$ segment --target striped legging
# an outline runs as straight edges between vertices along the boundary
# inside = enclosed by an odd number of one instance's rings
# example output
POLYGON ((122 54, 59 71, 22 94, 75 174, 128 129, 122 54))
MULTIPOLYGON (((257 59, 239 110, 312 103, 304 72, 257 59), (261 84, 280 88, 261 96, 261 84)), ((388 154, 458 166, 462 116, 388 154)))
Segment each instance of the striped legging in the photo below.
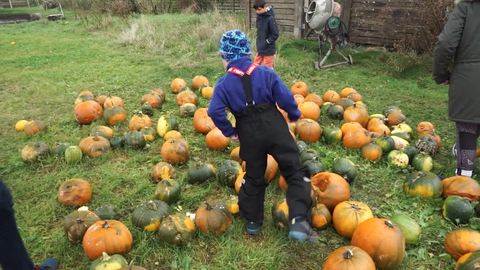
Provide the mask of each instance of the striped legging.
POLYGON ((472 171, 474 167, 474 161, 476 157, 477 141, 480 135, 480 124, 456 122, 457 136, 456 150, 457 156, 457 175, 461 175, 462 170, 472 171))

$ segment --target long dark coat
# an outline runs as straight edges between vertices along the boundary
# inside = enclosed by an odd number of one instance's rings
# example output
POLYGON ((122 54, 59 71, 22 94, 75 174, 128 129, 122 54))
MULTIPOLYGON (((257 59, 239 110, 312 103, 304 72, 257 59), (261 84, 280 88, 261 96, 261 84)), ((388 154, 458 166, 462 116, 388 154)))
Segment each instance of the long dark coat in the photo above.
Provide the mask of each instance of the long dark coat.
POLYGON ((438 39, 434 52, 433 77, 436 83, 440 84, 448 80, 449 82, 449 107, 448 112, 450 120, 458 122, 473 123, 480 124, 480 0, 458 0, 455 7, 438 39))

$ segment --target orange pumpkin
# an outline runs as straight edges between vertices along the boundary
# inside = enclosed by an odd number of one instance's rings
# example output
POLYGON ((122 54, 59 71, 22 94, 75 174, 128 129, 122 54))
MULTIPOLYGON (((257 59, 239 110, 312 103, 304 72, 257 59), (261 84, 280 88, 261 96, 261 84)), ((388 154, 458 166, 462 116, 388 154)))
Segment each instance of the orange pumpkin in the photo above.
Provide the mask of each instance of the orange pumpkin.
POLYGON ((199 90, 202 86, 206 87, 210 86, 209 81, 205 76, 201 75, 196 75, 192 80, 192 89, 195 90, 199 90))
POLYGON ((427 136, 431 138, 435 141, 437 145, 437 149, 441 147, 442 143, 442 141, 440 137, 437 133, 430 131, 423 131, 418 134, 417 139, 422 137, 427 136))
POLYGON ((164 90, 160 88, 158 88, 150 90, 150 92, 155 94, 159 96, 164 102, 166 98, 166 94, 164 90))
POLYGON ((95 98, 95 96, 91 91, 87 90, 84 90, 80 92, 78 96, 87 95, 93 98, 95 98))
POLYGON ((309 93, 309 89, 306 83, 302 81, 294 81, 293 85, 291 86, 291 90, 294 96, 298 94, 304 96, 302 97, 306 97, 309 93))
POLYGON ((138 131, 145 127, 151 127, 152 125, 152 123, 150 118, 148 115, 144 114, 140 111, 139 111, 132 116, 129 122, 128 129, 132 131, 134 130, 138 131))
POLYGON ((340 97, 339 93, 334 90, 328 90, 324 93, 323 98, 324 102, 330 102, 335 103, 340 97))
POLYGON ((444 240, 444 246, 445 250, 453 259, 457 261, 460 257, 466 254, 480 249, 480 234, 478 231, 468 228, 458 228, 448 233, 444 240))
POLYGON ((318 95, 313 93, 309 93, 305 98, 304 101, 309 101, 313 102, 319 106, 320 107, 322 106, 324 102, 321 96, 318 95))
POLYGON ((233 217, 228 208, 224 202, 219 200, 208 200, 200 206, 197 210, 195 214, 195 224, 200 231, 204 233, 211 233, 214 235, 218 235, 225 232, 231 225, 233 220, 233 217))
POLYGON ((353 104, 353 106, 348 107, 344 112, 344 121, 347 122, 358 122, 363 127, 367 127, 367 125, 369 121, 369 115, 368 110, 364 107, 353 104))
POLYGON ((184 79, 180 78, 175 78, 171 83, 170 88, 172 93, 177 94, 181 91, 179 90, 181 90, 188 86, 187 85, 184 79))
POLYGON ((208 148, 212 150, 221 150, 225 149, 230 145, 231 139, 232 138, 224 136, 220 129, 216 127, 209 131, 205 137, 205 141, 208 148))
POLYGON ((416 131, 419 133, 426 131, 433 132, 435 131, 434 126, 431 122, 425 121, 421 121, 416 127, 416 131))
POLYGON ((207 111, 209 110, 206 108, 198 108, 195 112, 193 118, 193 125, 196 131, 203 134, 206 134, 214 128, 215 128, 215 125, 210 117, 209 118, 207 111))
POLYGON ((83 102, 76 104, 74 108, 74 113, 75 119, 79 124, 83 124, 86 125, 90 124, 98 118, 103 116, 103 109, 100 105, 100 104, 95 101, 91 100, 88 100, 83 102))
POLYGON ((348 98, 351 99, 355 102, 363 101, 363 98, 361 94, 359 93, 352 93, 348 95, 348 98))
POLYGON ((378 145, 374 143, 370 142, 361 147, 361 156, 366 159, 368 159, 372 161, 375 161, 381 158, 383 153, 383 149, 378 145))
POLYGON ((100 95, 96 97, 95 100, 99 105, 103 108, 103 107, 105 100, 109 97, 105 95, 100 95))
POLYGON ((298 109, 300 110, 301 114, 301 118, 306 118, 311 119, 317 121, 320 117, 320 107, 315 103, 311 101, 306 101, 299 104, 298 109))
POLYGON ((474 179, 470 177, 456 175, 456 176, 449 177, 441 181, 442 187, 443 188, 442 197, 446 198, 451 195, 456 195, 470 199, 472 201, 478 201, 480 197, 480 184, 474 179))
POLYGON ((230 154, 230 159, 233 160, 234 160, 240 163, 241 164, 243 160, 241 159, 239 154, 240 150, 240 146, 238 146, 233 149, 232 150, 230 154))
POLYGON ((356 89, 355 89, 351 87, 345 87, 347 88, 343 88, 340 92, 340 97, 343 98, 347 98, 350 94, 355 93, 357 93, 356 89))
POLYGON ((178 105, 182 105, 186 103, 190 103, 196 105, 197 105, 198 101, 198 96, 191 90, 184 90, 180 92, 179 92, 176 97, 176 102, 178 105))
POLYGON ((23 130, 25 134, 30 135, 34 135, 38 133, 38 132, 45 131, 47 128, 46 124, 43 121, 39 120, 32 120, 25 123, 24 130, 23 130))
POLYGON ((213 97, 214 89, 214 88, 210 86, 205 86, 207 87, 201 87, 200 90, 201 96, 205 98, 211 99, 213 97))
POLYGON ((375 263, 378 270, 384 270, 397 269, 402 262, 405 254, 405 238, 400 228, 390 220, 378 218, 371 218, 361 222, 353 233, 351 240, 351 244, 360 248, 369 254, 375 263))
POLYGON ((353 233, 360 223, 368 219, 373 218, 373 214, 369 206, 361 202, 351 201, 345 201, 338 204, 335 208, 333 212, 333 224, 335 229, 338 234, 346 238, 351 238, 353 233))
POLYGON ((117 96, 108 96, 105 101, 103 105, 104 108, 107 108, 115 106, 125 108, 124 104, 123 99, 117 96))
POLYGON ((326 229, 330 224, 332 221, 332 216, 330 212, 327 207, 323 204, 317 204, 312 208, 311 213, 311 217, 310 222, 313 228, 320 230, 326 229))
POLYGON ((122 222, 115 220, 100 220, 91 225, 86 232, 83 239, 83 249, 87 256, 92 260, 94 260, 101 256, 103 252, 110 254, 125 254, 131 251, 133 240, 132 235, 127 227, 122 222))
POLYGON ((397 125, 406 121, 406 116, 400 111, 397 111, 390 113, 387 117, 386 125, 391 126, 397 125))
POLYGON ((150 104, 152 108, 156 108, 158 109, 162 108, 164 101, 164 99, 157 94, 154 93, 154 92, 150 92, 142 96, 141 101, 141 105, 148 103, 150 104))
POLYGON ((344 134, 349 130, 360 128, 363 128, 360 123, 356 122, 345 122, 345 123, 341 125, 341 129, 343 135, 344 134))
POLYGON ((91 186, 87 181, 79 178, 73 178, 65 181, 59 186, 57 198, 60 203, 66 206, 70 206, 77 207, 82 206, 86 204, 90 201, 92 194, 91 186))
POLYGON ((244 171, 242 172, 241 172, 237 175, 234 186, 236 193, 236 194, 240 194, 239 193, 241 186, 243 183, 244 175, 247 173, 244 171))
POLYGON ((121 107, 117 106, 113 106, 105 109, 103 115, 104 120, 106 124, 111 125, 115 125, 120 122, 125 122, 127 119, 127 114, 125 109, 121 107))
POLYGON ((295 133, 299 136, 300 140, 304 141, 313 142, 317 142, 320 138, 322 134, 322 130, 320 124, 312 119, 304 118, 305 119, 300 119, 297 123, 295 129, 295 133))
POLYGON ((321 172, 314 175, 311 179, 311 193, 312 201, 319 203, 325 204, 330 211, 333 212, 335 207, 338 204, 344 201, 348 201, 350 198, 350 190, 348 182, 341 176, 335 173, 329 172, 321 172))
POLYGON ((330 254, 325 261, 323 268, 323 270, 376 270, 375 264, 370 255, 360 248, 355 246, 344 246, 337 249, 330 254))
POLYGON ((279 186, 280 189, 286 191, 288 189, 288 185, 285 178, 284 179, 283 175, 280 175, 278 182, 279 186))
POLYGON ((167 162, 173 165, 182 164, 186 163, 190 157, 190 149, 189 145, 187 141, 183 139, 169 139, 163 143, 160 152, 163 159, 167 162))
POLYGON ((164 179, 173 179, 176 173, 176 169, 170 164, 166 162, 159 162, 153 166, 152 171, 152 177, 153 181, 158 183, 159 182, 164 179))
POLYGON ((295 96, 294 94, 294 98, 297 104, 298 105, 299 105, 305 101, 305 97, 304 96, 300 94, 296 94, 295 96))
POLYGON ((105 152, 111 149, 111 145, 109 140, 104 137, 100 136, 96 134, 96 135, 86 137, 80 141, 79 146, 83 153, 93 158, 95 158, 101 155, 105 152))
POLYGON ((357 128, 359 129, 351 129, 346 131, 343 135, 342 141, 345 148, 350 149, 359 149, 365 145, 371 142, 371 139, 370 134, 366 129, 362 128, 357 128))
POLYGON ((182 139, 183 137, 183 136, 179 131, 175 130, 171 130, 166 132, 163 138, 165 141, 171 139, 182 139))

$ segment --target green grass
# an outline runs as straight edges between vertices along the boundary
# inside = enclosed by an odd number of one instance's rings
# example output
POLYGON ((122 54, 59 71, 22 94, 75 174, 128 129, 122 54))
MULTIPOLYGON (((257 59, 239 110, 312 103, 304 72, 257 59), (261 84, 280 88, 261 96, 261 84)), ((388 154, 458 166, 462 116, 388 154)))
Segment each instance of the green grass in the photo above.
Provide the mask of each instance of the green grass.
MULTIPOLYGON (((329 253, 340 246, 349 245, 349 240, 339 236, 332 226, 319 233, 319 243, 300 243, 287 241, 287 232, 274 229, 270 215, 272 202, 285 196, 275 183, 269 186, 265 205, 266 224, 258 237, 246 236, 244 223, 238 218, 226 233, 217 237, 198 233, 197 238, 184 248, 172 247, 160 242, 156 234, 144 232, 131 225, 130 216, 136 205, 152 197, 156 186, 149 181, 152 166, 162 160, 159 151, 163 141, 159 138, 143 150, 121 149, 111 151, 96 159, 86 157, 77 165, 66 164, 61 158, 51 156, 38 163, 24 163, 19 153, 28 142, 43 141, 52 146, 56 141, 76 144, 89 134, 90 126, 78 126, 73 117, 73 105, 79 92, 90 89, 95 95, 108 94, 121 96, 130 115, 140 108, 140 98, 151 89, 162 88, 168 93, 162 110, 157 110, 152 118, 154 125, 163 112, 179 113, 174 94, 170 93, 170 81, 179 76, 189 83, 195 75, 204 75, 214 84, 225 72, 217 51, 218 41, 222 33, 233 28, 245 29, 242 18, 223 14, 139 16, 122 20, 106 16, 93 16, 79 20, 68 19, 56 22, 43 21, 1 26, 2 38, 0 42, 0 107, 3 111, 0 123, 0 176, 12 190, 19 228, 28 250, 36 263, 53 255, 61 261, 60 269, 87 269, 90 263, 81 246, 70 244, 63 233, 63 217, 75 209, 58 204, 57 189, 64 180, 75 177, 89 180, 95 193, 88 205, 91 210, 103 205, 115 205, 119 220, 128 226, 134 237, 133 249, 125 257, 149 269, 320 269, 329 253), (21 119, 45 121, 49 130, 32 137, 14 130, 14 124, 21 119)), ((306 81, 313 93, 321 94, 330 88, 339 91, 345 87, 352 87, 362 94, 370 113, 380 113, 386 105, 398 105, 407 117, 407 123, 414 127, 421 121, 431 121, 444 142, 435 158, 434 173, 452 176, 455 166, 450 150, 455 138, 455 127, 447 118, 447 88, 435 86, 431 78, 431 59, 425 56, 395 53, 379 48, 351 47, 343 52, 353 55, 354 66, 342 65, 329 70, 315 70, 313 62, 318 60, 316 41, 292 40, 282 36, 278 43, 279 47, 275 69, 289 88, 294 80, 306 81)), ((358 150, 346 150, 340 145, 332 146, 318 142, 307 144, 318 152, 326 171, 336 156, 347 157, 358 165, 359 174, 351 189, 351 200, 367 202, 376 217, 387 217, 399 211, 411 215, 422 227, 421 242, 416 245, 407 245, 405 258, 400 269, 451 269, 455 263, 444 253, 443 240, 446 234, 456 227, 441 217, 441 199, 408 198, 402 191, 403 181, 412 168, 400 169, 388 164, 385 158, 377 162, 369 162, 361 158, 358 150)), ((212 181, 199 185, 186 185, 187 165, 177 166, 176 179, 184 183, 179 203, 185 212, 193 212, 207 198, 226 198, 235 192, 212 181)), ((229 151, 238 144, 232 143, 229 149, 214 152, 207 149, 203 135, 195 132, 189 118, 178 118, 180 130, 192 147, 192 161, 207 161, 217 166, 229 157, 229 151)), ((323 116, 319 120, 322 125, 330 123, 339 125, 343 122, 323 116)), ((126 123, 113 128, 120 137, 127 129, 126 123)), ((468 226, 479 229, 479 219, 473 218, 468 226)), ((207 107, 209 100, 200 97, 198 107, 207 107)), ((247 33, 253 40, 256 33, 252 30, 247 33)), ((33 7, 27 11, 39 11, 33 7)))

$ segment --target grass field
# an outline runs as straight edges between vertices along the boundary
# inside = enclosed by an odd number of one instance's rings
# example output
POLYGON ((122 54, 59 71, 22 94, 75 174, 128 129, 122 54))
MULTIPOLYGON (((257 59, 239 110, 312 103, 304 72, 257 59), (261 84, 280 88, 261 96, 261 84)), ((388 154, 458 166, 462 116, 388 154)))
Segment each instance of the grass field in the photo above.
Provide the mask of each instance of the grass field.
MULTIPOLYGON (((140 98, 152 89, 163 88, 167 94, 165 105, 152 118, 155 127, 158 119, 165 112, 179 113, 174 94, 170 92, 170 82, 178 76, 189 83, 195 75, 205 75, 213 85, 225 72, 218 54, 218 42, 223 32, 234 28, 246 29, 242 18, 223 14, 139 16, 123 20, 102 16, 74 20, 73 13, 67 13, 67 20, 54 22, 40 21, 20 24, 0 25, 0 107, 3 111, 0 123, 0 177, 12 190, 19 230, 32 257, 37 263, 50 256, 58 258, 61 264, 59 269, 88 269, 91 262, 85 255, 81 245, 72 245, 63 234, 63 217, 74 210, 57 202, 57 189, 65 179, 80 178, 90 181, 94 195, 87 205, 92 210, 104 205, 115 205, 118 219, 126 224, 134 238, 133 248, 126 258, 149 269, 320 269, 327 256, 338 247, 348 245, 350 241, 338 235, 333 227, 320 231, 318 243, 288 242, 286 231, 274 229, 270 214, 270 207, 274 201, 285 196, 274 180, 268 189, 266 203, 266 223, 259 236, 246 236, 244 221, 236 219, 230 229, 219 237, 200 233, 188 246, 178 248, 160 242, 156 233, 147 233, 131 225, 131 214, 136 205, 152 197, 156 186, 150 181, 151 167, 162 160, 159 150, 164 140, 158 139, 141 150, 124 148, 110 151, 98 158, 84 157, 79 164, 66 164, 64 160, 52 155, 40 162, 24 163, 20 155, 22 148, 29 142, 42 141, 52 147, 56 141, 75 145, 90 133, 90 126, 78 126, 73 115, 74 102, 81 91, 88 90, 97 95, 116 95, 123 99, 129 116, 141 108, 140 98), (48 127, 47 131, 31 136, 15 131, 14 126, 19 119, 44 121, 48 127)), ((306 82, 313 93, 322 94, 329 89, 339 91, 345 87, 353 87, 362 95, 370 113, 381 113, 385 106, 398 105, 407 117, 407 123, 414 128, 421 121, 431 121, 442 139, 442 146, 434 159, 433 173, 452 176, 456 165, 450 151, 455 139, 454 125, 447 118, 447 88, 435 85, 431 78, 431 57, 409 53, 393 53, 381 48, 351 47, 345 51, 353 56, 354 66, 344 65, 328 70, 315 70, 312 63, 318 59, 316 41, 294 40, 281 36, 275 69, 289 88, 295 79, 306 82)), ((358 176, 351 189, 351 200, 367 203, 376 217, 388 217, 396 213, 407 213, 422 226, 421 241, 415 245, 407 245, 406 254, 400 269, 453 269, 454 262, 444 250, 443 241, 446 234, 457 227, 441 217, 442 199, 411 198, 403 193, 402 184, 411 167, 401 169, 388 163, 385 157, 375 163, 362 159, 358 150, 347 150, 341 145, 327 145, 319 141, 308 145, 317 151, 327 172, 334 157, 347 157, 357 165, 358 176)), ((177 204, 170 207, 173 213, 176 205, 181 205, 184 212, 194 212, 206 198, 226 198, 236 192, 213 181, 197 185, 186 184, 187 165, 177 166, 176 180, 182 182, 182 194, 177 204)), ((204 137, 193 129, 192 118, 178 118, 179 130, 191 145, 191 161, 206 161, 218 166, 238 144, 234 143, 226 150, 212 151, 206 148, 204 137)), ((334 124, 339 126, 344 122, 321 115, 320 125, 334 124)), ((126 123, 113 127, 116 134, 122 134, 128 129, 126 123)), ((480 221, 474 217, 466 227, 478 229, 480 221)), ((208 107, 209 99, 200 97, 198 107, 208 107)), ((254 30, 246 30, 253 41, 254 30)), ((101 119, 92 125, 104 123, 101 119)), ((26 12, 38 11, 33 7, 26 12)))

